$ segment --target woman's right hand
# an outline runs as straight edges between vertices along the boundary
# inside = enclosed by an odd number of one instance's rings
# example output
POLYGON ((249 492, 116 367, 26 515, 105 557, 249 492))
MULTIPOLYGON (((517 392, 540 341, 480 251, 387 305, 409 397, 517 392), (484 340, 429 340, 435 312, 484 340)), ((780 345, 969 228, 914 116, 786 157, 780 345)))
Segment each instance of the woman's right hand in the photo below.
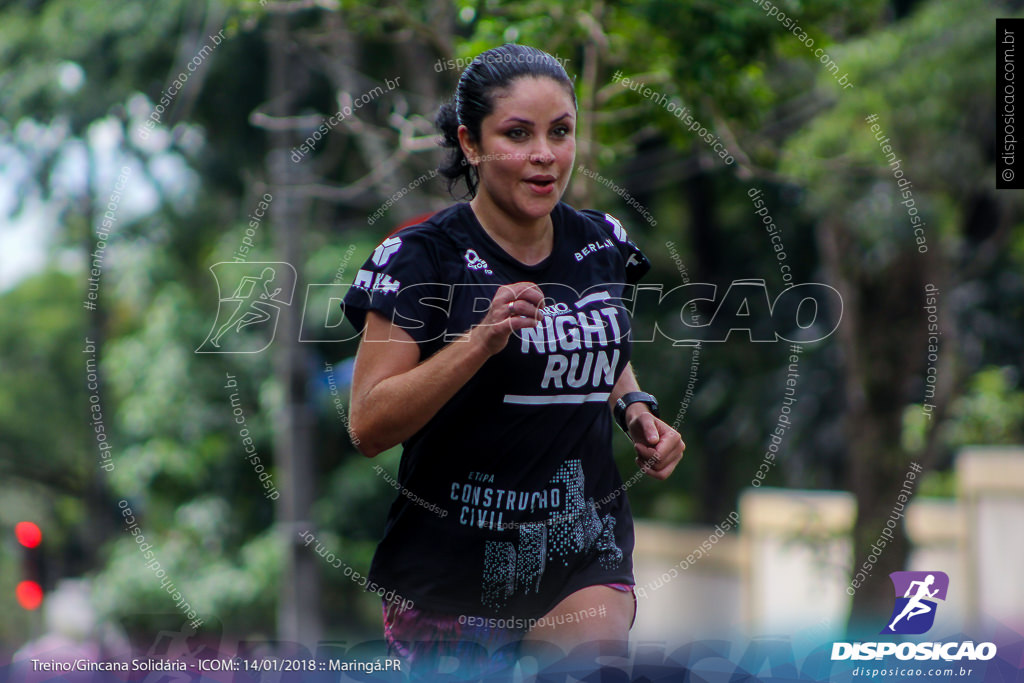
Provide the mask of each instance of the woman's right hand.
POLYGON ((530 282, 521 282, 499 287, 483 320, 470 330, 470 339, 480 344, 489 355, 493 355, 505 348, 512 333, 528 327, 535 327, 543 316, 541 310, 544 298, 539 286, 530 282))
POLYGON ((536 326, 542 317, 543 295, 535 283, 523 282, 499 287, 483 320, 459 338, 472 343, 450 343, 425 360, 420 360, 420 349, 408 332, 377 311, 369 311, 353 372, 349 430, 355 444, 363 454, 371 457, 409 438, 425 425, 450 398, 479 370, 489 357, 503 349, 514 331, 536 326))

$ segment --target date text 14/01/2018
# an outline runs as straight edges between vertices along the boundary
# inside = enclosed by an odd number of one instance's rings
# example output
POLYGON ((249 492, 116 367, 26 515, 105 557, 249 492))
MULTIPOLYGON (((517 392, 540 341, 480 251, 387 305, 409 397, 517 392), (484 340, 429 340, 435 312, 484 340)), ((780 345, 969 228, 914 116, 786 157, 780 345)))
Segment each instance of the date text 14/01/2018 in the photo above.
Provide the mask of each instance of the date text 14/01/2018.
POLYGON ((284 659, 268 658, 254 659, 230 658, 225 659, 199 660, 198 665, 199 671, 297 671, 320 672, 361 671, 363 672, 401 670, 401 661, 393 658, 371 661, 344 661, 336 659, 321 660, 313 659, 284 659))

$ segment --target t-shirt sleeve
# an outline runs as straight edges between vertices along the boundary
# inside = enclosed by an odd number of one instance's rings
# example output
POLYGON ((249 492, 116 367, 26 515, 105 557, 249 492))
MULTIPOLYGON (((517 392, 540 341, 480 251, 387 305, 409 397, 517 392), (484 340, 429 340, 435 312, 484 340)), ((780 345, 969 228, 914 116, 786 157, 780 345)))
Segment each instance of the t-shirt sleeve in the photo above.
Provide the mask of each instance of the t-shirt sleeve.
POLYGON ((359 333, 364 330, 368 311, 376 311, 408 333, 419 345, 423 357, 444 334, 443 318, 446 308, 446 293, 451 287, 441 282, 435 245, 431 244, 429 237, 414 229, 408 229, 381 241, 356 274, 354 281, 342 302, 345 316, 359 333))
POLYGON ((604 232, 610 234, 624 262, 626 280, 626 284, 635 285, 651 268, 650 262, 635 243, 630 240, 626 231, 621 222, 609 214, 589 209, 580 211, 589 218, 604 232))

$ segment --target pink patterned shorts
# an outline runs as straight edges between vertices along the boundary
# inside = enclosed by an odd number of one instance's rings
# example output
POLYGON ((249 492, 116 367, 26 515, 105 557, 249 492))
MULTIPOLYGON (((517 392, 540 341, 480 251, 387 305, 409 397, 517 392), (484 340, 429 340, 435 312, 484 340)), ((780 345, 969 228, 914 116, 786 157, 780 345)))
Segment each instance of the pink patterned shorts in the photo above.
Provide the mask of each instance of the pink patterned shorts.
MULTIPOLYGON (((514 664, 518 655, 520 642, 530 629, 531 619, 474 617, 415 608, 399 610, 400 603, 383 603, 384 632, 390 655, 400 657, 415 669, 441 657, 453 657, 459 662, 459 674, 484 675, 508 669, 514 664)), ((619 591, 632 593, 635 605, 636 598, 633 585, 610 582, 604 585, 619 591)))

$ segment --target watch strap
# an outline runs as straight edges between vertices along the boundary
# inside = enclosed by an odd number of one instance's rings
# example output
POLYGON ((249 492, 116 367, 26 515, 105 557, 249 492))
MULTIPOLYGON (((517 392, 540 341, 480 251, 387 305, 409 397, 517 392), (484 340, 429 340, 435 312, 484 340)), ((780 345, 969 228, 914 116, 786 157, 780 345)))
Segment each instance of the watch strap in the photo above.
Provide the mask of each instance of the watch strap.
POLYGON ((617 400, 613 410, 613 416, 616 422, 622 430, 628 434, 628 428, 625 421, 625 414, 628 407, 634 403, 642 402, 648 405, 652 414, 656 417, 660 417, 657 400, 654 396, 648 393, 640 391, 635 391, 626 393, 617 400))

